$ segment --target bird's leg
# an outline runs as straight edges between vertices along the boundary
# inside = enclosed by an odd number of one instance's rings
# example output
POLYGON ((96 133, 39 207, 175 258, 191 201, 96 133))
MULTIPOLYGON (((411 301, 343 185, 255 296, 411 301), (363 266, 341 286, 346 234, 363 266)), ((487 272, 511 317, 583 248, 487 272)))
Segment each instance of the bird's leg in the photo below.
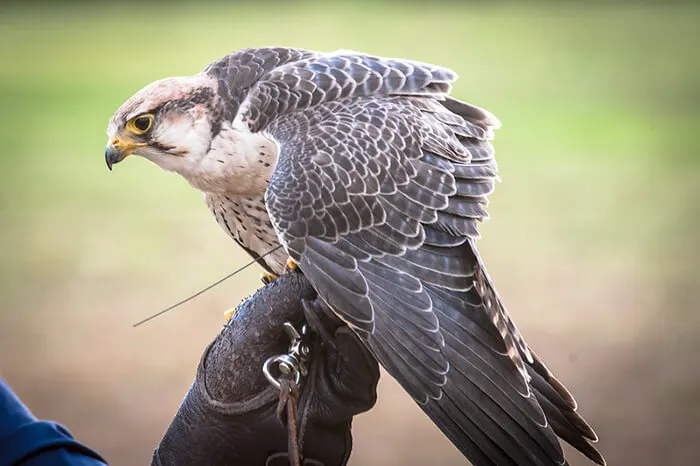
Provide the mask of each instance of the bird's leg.
POLYGON ((279 276, 270 272, 264 271, 260 273, 260 278, 264 285, 268 285, 269 284, 278 278, 279 278, 279 276))
MULTIPOLYGON (((279 276, 273 273, 266 271, 260 273, 260 278, 264 285, 268 285, 279 277, 279 276)), ((291 271, 298 270, 298 266, 291 257, 288 257, 284 269, 284 273, 291 271)))
MULTIPOLYGON (((266 271, 260 273, 260 278, 264 285, 268 285, 279 277, 279 276, 273 273, 266 271)), ((285 265, 284 272, 292 271, 298 269, 298 266, 291 257, 288 257, 285 265)))
POLYGON ((288 257, 286 263, 285 268, 285 272, 298 270, 298 264, 290 257, 288 257))
MULTIPOLYGON (((263 270, 260 275, 260 278, 265 287, 280 277, 273 273, 263 270)), ((285 265, 284 272, 295 271, 300 270, 298 266, 294 260, 289 256, 285 265)), ((231 308, 224 312, 224 318, 227 323, 233 316, 235 312, 235 308, 231 308)), ((304 314, 307 314, 306 309, 304 314)))
POLYGON ((225 321, 227 322, 231 320, 236 311, 236 308, 230 308, 223 313, 225 321))

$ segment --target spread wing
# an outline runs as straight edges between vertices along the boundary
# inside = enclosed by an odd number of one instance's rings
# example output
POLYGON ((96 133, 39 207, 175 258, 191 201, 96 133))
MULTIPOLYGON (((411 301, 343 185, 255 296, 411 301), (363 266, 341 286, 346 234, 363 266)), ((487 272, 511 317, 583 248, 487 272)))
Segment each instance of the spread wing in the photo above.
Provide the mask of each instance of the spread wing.
POLYGON ((339 316, 358 333, 386 369, 404 387, 448 437, 476 465, 566 464, 555 432, 597 462, 604 461, 588 441, 596 436, 575 411, 574 399, 528 349, 500 301, 484 269, 474 244, 478 222, 486 216, 486 197, 493 189, 497 173, 490 138, 498 122, 490 113, 447 96, 455 76, 451 70, 425 64, 348 53, 310 55, 272 69, 251 87, 236 116, 253 131, 266 131, 280 143, 279 160, 266 195, 267 210, 282 243, 323 298, 339 316))

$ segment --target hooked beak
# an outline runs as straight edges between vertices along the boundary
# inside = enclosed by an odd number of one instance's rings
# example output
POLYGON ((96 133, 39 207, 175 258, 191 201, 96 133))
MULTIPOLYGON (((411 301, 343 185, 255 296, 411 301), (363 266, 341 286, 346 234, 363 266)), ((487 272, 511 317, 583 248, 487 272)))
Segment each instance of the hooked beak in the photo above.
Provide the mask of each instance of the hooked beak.
POLYGON ((107 166, 110 171, 112 170, 112 165, 118 163, 132 153, 135 149, 147 145, 144 143, 135 143, 135 142, 118 138, 113 138, 107 146, 105 150, 105 159, 107 166))

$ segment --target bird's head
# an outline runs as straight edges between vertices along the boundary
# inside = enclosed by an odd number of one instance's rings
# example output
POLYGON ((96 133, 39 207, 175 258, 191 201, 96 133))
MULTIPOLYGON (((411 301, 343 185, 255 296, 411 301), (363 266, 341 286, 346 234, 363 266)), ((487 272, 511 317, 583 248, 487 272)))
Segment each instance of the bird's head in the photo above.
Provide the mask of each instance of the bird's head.
POLYGON ((210 148, 217 117, 216 81, 203 75, 189 77, 169 78, 154 82, 138 92, 126 101, 114 114, 109 124, 107 133, 109 138, 105 153, 105 159, 109 170, 115 164, 132 154, 142 156, 167 170, 175 171, 184 175, 194 170, 210 148))

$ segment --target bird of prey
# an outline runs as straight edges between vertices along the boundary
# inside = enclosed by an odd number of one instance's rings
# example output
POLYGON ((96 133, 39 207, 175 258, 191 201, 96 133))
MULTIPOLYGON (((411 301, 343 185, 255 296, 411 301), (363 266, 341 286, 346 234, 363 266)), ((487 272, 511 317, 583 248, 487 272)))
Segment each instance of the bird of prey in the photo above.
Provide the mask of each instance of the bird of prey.
POLYGON ((349 326, 440 429, 473 465, 567 465, 557 436, 600 465, 605 460, 592 445, 598 438, 577 411, 574 398, 527 345, 500 299, 476 249, 477 223, 486 217, 487 197, 493 190, 498 174, 491 140, 499 122, 490 112, 449 96, 457 73, 443 67, 408 60, 383 58, 350 51, 320 52, 291 48, 271 47, 241 50, 216 60, 197 75, 158 80, 136 93, 118 109, 109 123, 106 162, 109 168, 131 154, 139 155, 170 171, 177 172, 201 192, 220 226, 255 258, 281 245, 279 249, 259 260, 270 273, 283 273, 288 257, 296 263, 332 311, 349 326))

